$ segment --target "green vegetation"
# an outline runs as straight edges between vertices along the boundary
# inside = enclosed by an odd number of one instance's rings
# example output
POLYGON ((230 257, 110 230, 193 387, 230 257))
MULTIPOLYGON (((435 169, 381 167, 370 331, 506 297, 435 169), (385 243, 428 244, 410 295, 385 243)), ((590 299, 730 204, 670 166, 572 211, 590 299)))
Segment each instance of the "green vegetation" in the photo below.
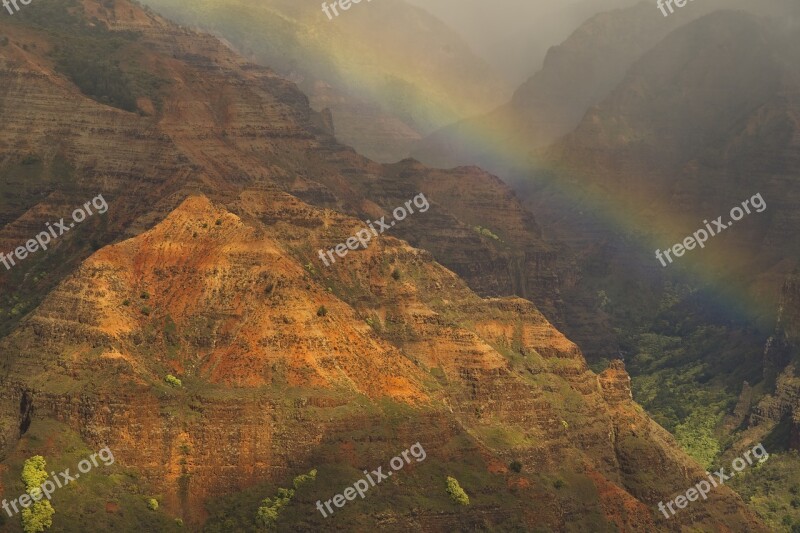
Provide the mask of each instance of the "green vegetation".
POLYGON ((633 375, 632 382, 634 398, 643 405, 657 422, 673 433, 684 450, 705 467, 710 467, 730 442, 730 436, 718 430, 726 413, 731 411, 737 397, 717 379, 711 379, 710 364, 703 362, 704 351, 715 349, 704 346, 708 337, 720 340, 719 347, 724 347, 723 337, 728 332, 709 328, 700 328, 687 339, 651 333, 642 334, 635 338, 634 349, 636 355, 628 366, 633 375))
POLYGON ((158 501, 154 498, 149 498, 147 501, 147 506, 151 511, 155 511, 159 509, 159 505, 158 501))
POLYGON ((316 479, 317 469, 313 469, 307 474, 303 474, 296 476, 293 480, 294 489, 278 488, 275 498, 267 498, 262 501, 256 514, 256 524, 262 528, 271 529, 275 527, 281 510, 288 505, 299 488, 316 479))
POLYGON ((604 310, 609 306, 610 302, 609 298, 604 290, 597 291, 596 297, 599 308, 604 310))
POLYGON ((280 512, 282 508, 288 505, 294 495, 295 491, 292 489, 279 488, 275 498, 267 498, 263 500, 261 505, 258 509, 256 517, 256 522, 263 527, 268 528, 274 527, 277 521, 280 512))
POLYGON ((30 507, 21 510, 21 516, 24 533, 35 533, 42 532, 52 526, 52 516, 56 513, 48 499, 43 499, 32 503, 30 507))
MULTIPOLYGON (((280 510, 275 528, 279 531, 327 531, 335 519, 337 531, 368 531, 375 528, 375 517, 387 513, 402 516, 413 516, 422 509, 429 513, 445 514, 479 507, 502 509, 504 517, 502 523, 490 517, 486 519, 484 530, 529 531, 517 513, 522 489, 509 486, 507 477, 489 471, 484 456, 461 451, 473 449, 475 441, 471 435, 460 433, 442 441, 441 446, 450 459, 430 456, 416 467, 403 472, 397 483, 384 481, 378 488, 371 488, 367 497, 337 510, 334 516, 323 517, 315 508, 317 499, 324 502, 364 475, 360 469, 336 460, 319 465, 316 480, 297 489, 291 502, 280 510), (480 503, 470 494, 470 507, 462 507, 454 503, 445 489, 446 476, 455 477, 463 488, 481 487, 480 503)), ((346 420, 354 414, 381 416, 385 422, 373 427, 355 428, 345 433, 347 441, 354 443, 353 454, 366 457, 376 456, 368 465, 380 464, 378 457, 390 457, 408 444, 396 442, 397 432, 409 417, 420 412, 414 408, 388 400, 381 400, 379 412, 376 404, 365 400, 330 408, 311 409, 310 415, 321 420, 346 420)), ((208 506, 210 517, 204 529, 204 533, 255 533, 265 526, 256 526, 255 515, 265 496, 275 495, 278 485, 266 482, 261 485, 211 501, 208 506)), ((605 522, 599 506, 594 483, 585 476, 564 477, 566 485, 558 494, 559 498, 577 498, 588 507, 586 512, 575 519, 585 531, 616 531, 605 522)), ((521 474, 534 485, 555 496, 555 490, 550 487, 555 476, 525 468, 521 474)), ((336 457, 341 451, 339 441, 321 442, 319 453, 321 457, 336 457)), ((531 498, 527 504, 532 513, 546 512, 548 503, 531 498)), ((567 457, 564 468, 578 470, 580 464, 567 457)), ((281 486, 292 488, 290 476, 281 486)), ((293 392, 288 399, 292 403, 296 397, 293 392)))
POLYGON ((800 451, 786 451, 778 452, 773 448, 768 447, 764 438, 765 447, 770 453, 769 459, 763 463, 754 463, 729 481, 730 485, 751 507, 772 531, 800 531, 800 451))
POLYGON ((301 474, 294 478, 293 483, 294 488, 298 489, 305 484, 316 479, 317 471, 316 469, 312 469, 308 474, 301 474))
POLYGON ((400 269, 395 268, 392 272, 391 276, 395 281, 399 281, 401 274, 399 270, 400 269))
POLYGON ((264 293, 268 295, 270 295, 274 289, 275 287, 275 282, 271 280, 265 283, 264 289, 264 293))
POLYGON ((21 514, 23 529, 26 533, 35 533, 44 531, 52 525, 52 516, 56 513, 49 500, 43 498, 40 487, 48 478, 45 459, 41 456, 37 455, 26 460, 23 466, 21 477, 25 485, 26 492, 35 500, 30 507, 22 509, 21 514))
POLYGON ((38 487, 47 480, 48 476, 46 469, 46 462, 44 457, 38 455, 32 457, 25 461, 21 475, 27 490, 38 487))
POLYGON ((455 503, 466 506, 470 504, 469 498, 465 491, 461 487, 459 483, 455 478, 448 476, 446 480, 446 490, 447 492, 455 503))
POLYGON ((26 166, 31 165, 37 164, 42 162, 41 158, 38 155, 29 153, 21 160, 21 164, 26 166))
POLYGON ((509 465, 509 469, 517 473, 520 473, 522 469, 522 463, 516 460, 513 460, 509 465))
MULTIPOLYGON (((52 519, 54 524, 43 533, 54 531, 87 531, 87 522, 89 531, 155 531, 167 533, 180 533, 173 517, 163 513, 163 507, 156 511, 149 511, 145 497, 152 490, 147 480, 115 463, 116 464, 93 469, 90 475, 83 475, 75 482, 56 489, 50 502, 55 509, 52 519)), ((4 460, 6 467, 0 474, 0 482, 9 495, 13 492, 14 497, 24 491, 23 482, 20 475, 28 458, 33 455, 41 455, 47 458, 47 471, 61 472, 68 468, 74 474, 76 465, 97 451, 96 444, 88 444, 82 440, 81 436, 66 425, 50 419, 34 417, 27 431, 19 440, 17 449, 10 449, 4 460)), ((5 525, 0 524, 0 530, 23 533, 22 525, 17 518, 11 519, 0 508, 0 514, 7 516, 5 525)))
POLYGON ((484 228, 480 226, 475 226, 473 229, 479 234, 490 238, 498 241, 502 240, 499 237, 490 230, 488 228, 484 228))
POLYGON ((326 316, 328 312, 327 308, 323 305, 318 308, 317 313, 316 311, 317 316, 322 317, 326 316))
MULTIPOLYGON (((738 439, 743 419, 732 416, 745 382, 751 385, 750 391, 741 398, 751 405, 757 404, 766 387, 762 368, 764 343, 774 327, 774 321, 766 320, 763 331, 753 318, 757 310, 738 307, 713 288, 686 284, 679 269, 666 273, 672 278, 659 284, 634 276, 627 278, 602 261, 587 260, 586 274, 580 288, 564 296, 566 300, 593 295, 596 306, 615 328, 619 351, 631 376, 634 400, 644 407, 650 416, 674 435, 681 447, 703 466, 710 468, 725 464, 726 450, 738 439)), ((596 356, 615 352, 616 345, 594 348, 595 358, 590 362, 592 369, 601 370, 609 364, 596 356)), ((768 521, 775 530, 786 530, 782 524, 783 514, 771 511, 766 503, 758 513, 772 517, 768 521)), ((764 501, 770 500, 769 489, 755 486, 763 480, 755 480, 751 490, 764 491, 764 501)), ((785 514, 791 514, 791 499, 786 499, 785 514)), ((731 280, 724 290, 733 291, 737 281, 731 280)), ((752 508, 759 509, 758 497, 749 501, 752 508)))
MULTIPOLYGON (((80 245, 78 238, 65 238, 58 247, 49 249, 47 253, 33 255, 6 274, 6 289, 0 292, 0 336, 7 334, 17 322, 39 303, 61 276, 72 267, 75 260, 76 245, 80 245)), ((45 162, 40 156, 28 154, 27 161, 39 161, 23 165, 21 155, 18 160, 11 159, 0 164, 0 209, 10 220, 21 216, 51 191, 70 189, 76 184, 76 175, 73 167, 60 155, 50 155, 45 162)), ((88 221, 75 231, 79 237, 93 231, 93 222, 88 221)), ((76 197, 76 202, 86 200, 81 197, 76 197)))
POLYGON ((168 374, 164 379, 167 383, 174 387, 178 388, 182 387, 182 381, 176 377, 170 374, 168 374))
POLYGON ((491 447, 497 449, 502 449, 507 448, 512 449, 517 447, 532 446, 536 443, 527 436, 517 427, 509 425, 497 425, 493 424, 479 427, 475 431, 476 435, 486 444, 491 447))
MULTIPOLYGON (((745 381, 756 385, 761 379, 761 357, 765 337, 751 327, 739 311, 728 306, 714 306, 715 294, 676 282, 655 286, 631 281, 628 285, 599 266, 590 271, 581 293, 595 295, 597 304, 617 326, 616 334, 620 353, 631 376, 634 400, 644 407, 653 419, 675 435, 682 448, 705 467, 711 466, 735 438, 735 432, 723 427, 726 415, 732 412, 745 381)), ((593 370, 603 370, 609 362, 596 359, 590 363, 593 370)))

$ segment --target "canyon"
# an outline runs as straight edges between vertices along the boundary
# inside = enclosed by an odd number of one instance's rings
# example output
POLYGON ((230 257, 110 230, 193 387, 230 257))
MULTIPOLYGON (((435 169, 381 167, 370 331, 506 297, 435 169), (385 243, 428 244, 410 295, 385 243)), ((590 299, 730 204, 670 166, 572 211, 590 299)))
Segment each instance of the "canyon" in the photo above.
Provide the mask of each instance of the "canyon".
MULTIPOLYGON (((251 531, 258 502, 298 474, 318 469, 315 482, 281 515, 282 524, 298 532, 322 528, 312 503, 345 487, 365 467, 380 464, 413 441, 423 444, 428 458, 376 493, 331 518, 343 529, 450 531, 460 529, 647 531, 662 527, 655 506, 705 473, 632 398, 630 377, 619 359, 595 374, 578 347, 557 328, 566 308, 560 291, 571 275, 558 246, 545 239, 538 221, 508 185, 477 167, 435 170, 409 158, 389 165, 370 161, 336 140, 329 110, 316 112, 294 82, 242 58, 217 38, 175 24, 129 1, 57 0, 35 4, 0 26, 9 43, 0 47, 0 147, 4 180, 0 208, 0 250, 82 199, 102 194, 110 206, 104 217, 88 219, 49 251, 0 276, 0 352, 0 475, 2 495, 18 492, 21 462, 34 453, 46 454, 55 467, 83 448, 110 447, 116 460, 114 473, 95 472, 78 495, 57 493, 53 499, 62 528, 177 530, 176 518, 192 529, 251 531), (329 248, 421 192, 431 206, 348 257, 348 269, 325 269, 315 251, 329 248), (473 503, 467 508, 452 507, 443 480, 457 476, 473 503), (102 93, 81 74, 95 68, 115 90, 102 93), (145 496, 161 500, 158 512, 146 510, 145 496), (169 386, 164 375, 178 375, 181 387, 169 386)), ((671 520, 671 527, 742 531, 768 530, 735 492, 721 487, 702 505, 671 520)))

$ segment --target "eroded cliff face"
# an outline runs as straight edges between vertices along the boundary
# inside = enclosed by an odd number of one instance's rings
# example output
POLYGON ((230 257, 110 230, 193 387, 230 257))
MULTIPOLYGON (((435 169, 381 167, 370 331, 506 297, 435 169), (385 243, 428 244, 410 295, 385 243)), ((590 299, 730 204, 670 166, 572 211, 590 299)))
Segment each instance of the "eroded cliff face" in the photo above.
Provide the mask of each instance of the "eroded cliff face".
POLYGON ((769 427, 782 422, 790 425, 789 440, 788 445, 793 449, 800 449, 800 373, 798 373, 798 349, 800 318, 800 286, 797 271, 784 282, 776 330, 773 336, 768 339, 764 354, 765 375, 774 383, 774 389, 753 408, 750 415, 750 423, 755 426, 763 425, 769 427))
MULTIPOLYGON (((2 386, 3 447, 12 449, 21 429, 20 398, 25 397, 35 420, 53 419, 73 429, 92 445, 108 444, 122 464, 136 469, 164 497, 168 510, 198 526, 204 517, 203 506, 211 496, 242 490, 260 481, 283 479, 300 469, 342 461, 357 467, 407 442, 424 442, 433 472, 452 459, 469 463, 510 499, 506 505, 487 503, 483 521, 562 530, 591 518, 633 531, 657 528, 652 505, 703 472, 679 451, 672 438, 632 403, 625 367, 617 363, 599 378, 588 370, 579 349, 556 330, 530 302, 517 298, 481 299, 450 271, 434 263, 430 255, 390 236, 377 239, 366 251, 353 252, 329 269, 313 261, 315 248, 358 227, 357 219, 315 208, 283 193, 251 192, 238 198, 239 217, 199 196, 190 197, 152 230, 94 253, 1 343, 10 356, 2 386), (598 496, 585 501, 545 483, 546 476, 565 476, 572 484, 591 486, 598 496), (365 456, 346 454, 336 443, 370 444, 365 456), (185 385, 176 390, 163 383, 165 373, 177 374, 185 385), (513 458, 526 465, 521 475, 513 474, 504 466, 513 458), (402 417, 380 406, 401 405, 402 417), (519 511, 526 505, 536 510, 535 518, 519 511)), ((759 528, 732 492, 722 489, 699 510, 675 522, 759 528)), ((450 530, 474 516, 468 511, 423 522, 429 530, 450 530)), ((400 523, 412 523, 402 503, 395 511, 400 523)))
MULTIPOLYGON (((101 190, 112 205, 102 232, 81 228, 84 243, 70 238, 59 244, 64 259, 83 258, 94 249, 125 233, 136 234, 176 207, 183 193, 200 192, 223 202, 245 189, 283 190, 317 206, 333 208, 364 218, 384 215, 422 191, 446 210, 442 218, 409 217, 398 230, 405 235, 430 235, 424 246, 483 294, 536 297, 547 314, 558 321, 559 303, 554 250, 541 237, 532 218, 500 180, 476 168, 435 172, 411 161, 384 166, 368 160, 336 142, 331 134, 330 117, 313 111, 297 87, 269 70, 243 61, 213 37, 184 30, 121 0, 109 5, 88 1, 81 3, 87 17, 93 17, 116 32, 131 31, 140 36, 124 46, 121 60, 162 80, 157 97, 138 99, 139 113, 129 113, 92 101, 55 70, 48 52, 55 46, 40 29, 20 23, 3 22, 0 31, 10 36, 10 44, 0 49, 4 92, 1 103, 5 126, 0 137, 7 158, 4 171, 19 188, 12 191, 14 201, 0 205, 0 218, 8 223, 0 233, 0 246, 11 250, 51 218, 63 216, 101 190), (489 229, 499 240, 477 233, 476 225, 489 229), (42 161, 30 167, 21 164, 29 155, 42 161)), ((44 263, 36 269, 50 286, 68 269, 44 263)), ((0 282, 12 287, 40 260, 36 258, 9 276, 0 271, 0 282)))

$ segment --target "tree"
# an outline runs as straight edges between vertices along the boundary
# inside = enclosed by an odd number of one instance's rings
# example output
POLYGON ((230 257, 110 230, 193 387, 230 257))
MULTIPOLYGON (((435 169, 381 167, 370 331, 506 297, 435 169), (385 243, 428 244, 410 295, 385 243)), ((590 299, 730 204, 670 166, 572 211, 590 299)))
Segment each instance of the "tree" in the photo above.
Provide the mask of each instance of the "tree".
POLYGON ((165 382, 166 382, 174 387, 182 387, 182 381, 174 376, 170 374, 168 374, 165 378, 165 382))
POLYGON ((21 515, 23 530, 27 533, 33 533, 42 532, 52 526, 52 517, 55 512, 49 500, 41 500, 41 486, 48 478, 45 459, 41 456, 37 455, 26 460, 23 466, 21 477, 25 485, 27 493, 39 500, 34 502, 30 507, 22 510, 21 515))
POLYGON ((470 504, 469 498, 465 491, 461 487, 459 483, 455 478, 448 476, 447 479, 447 492, 455 503, 466 506, 470 504))
POLYGON ((45 499, 33 503, 29 508, 22 508, 21 515, 24 533, 35 533, 42 532, 52 526, 52 516, 56 513, 49 500, 45 499))
POLYGON ((317 469, 313 469, 307 474, 302 474, 295 477, 293 481, 293 486, 297 489, 304 484, 310 481, 315 480, 317 472, 317 469))
POLYGON ((28 492, 34 488, 38 488, 47 480, 48 476, 46 469, 46 462, 44 457, 38 455, 27 459, 24 463, 21 476, 28 492))
MULTIPOLYGON (((258 524, 265 527, 270 527, 274 525, 277 521, 278 515, 278 510, 270 505, 263 505, 258 508, 257 516, 256 519, 258 524)), ((261 503, 265 503, 269 500, 265 500, 261 503)))
POLYGON ((282 508, 288 505, 295 491, 290 489, 278 488, 278 496, 274 500, 267 498, 263 501, 257 512, 256 520, 259 525, 269 528, 274 526, 277 522, 278 516, 282 508))
POLYGON ((296 476, 293 480, 294 489, 278 488, 275 499, 269 498, 264 499, 258 509, 256 516, 256 523, 264 528, 274 528, 281 510, 288 505, 294 496, 297 489, 306 483, 315 479, 317 473, 317 469, 313 469, 307 474, 303 474, 296 476))

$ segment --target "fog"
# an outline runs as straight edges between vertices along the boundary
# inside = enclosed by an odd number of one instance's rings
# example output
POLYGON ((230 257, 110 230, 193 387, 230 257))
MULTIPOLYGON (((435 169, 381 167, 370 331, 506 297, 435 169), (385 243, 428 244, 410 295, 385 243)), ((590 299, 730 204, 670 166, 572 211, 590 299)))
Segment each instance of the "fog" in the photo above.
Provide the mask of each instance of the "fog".
POLYGON ((405 0, 410 3, 422 7, 444 21, 464 38, 478 54, 489 62, 512 86, 516 86, 538 70, 548 48, 563 41, 584 21, 598 12, 635 5, 638 0, 409 0, 405 0))

